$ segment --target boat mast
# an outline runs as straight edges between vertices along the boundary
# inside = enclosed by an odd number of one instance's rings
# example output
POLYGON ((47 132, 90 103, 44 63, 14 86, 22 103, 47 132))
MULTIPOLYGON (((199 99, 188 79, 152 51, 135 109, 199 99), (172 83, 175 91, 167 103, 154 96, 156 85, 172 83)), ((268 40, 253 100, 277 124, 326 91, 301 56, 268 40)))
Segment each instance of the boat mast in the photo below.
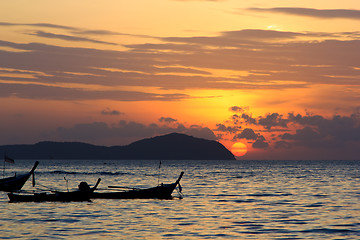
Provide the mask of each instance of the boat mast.
POLYGON ((5 157, 6 153, 4 152, 3 166, 3 178, 5 178, 5 157))
POLYGON ((3 178, 5 178, 5 168, 6 164, 5 164, 6 162, 13 163, 15 162, 14 159, 11 158, 7 156, 6 151, 4 151, 4 156, 3 171, 3 178))
POLYGON ((158 180, 158 185, 160 185, 160 181, 161 169, 161 163, 162 165, 161 159, 159 163, 159 167, 158 180))
POLYGON ((6 164, 5 166, 7 156, 5 150, 4 152, 3 165, 3 178, 5 178, 5 170, 6 164))

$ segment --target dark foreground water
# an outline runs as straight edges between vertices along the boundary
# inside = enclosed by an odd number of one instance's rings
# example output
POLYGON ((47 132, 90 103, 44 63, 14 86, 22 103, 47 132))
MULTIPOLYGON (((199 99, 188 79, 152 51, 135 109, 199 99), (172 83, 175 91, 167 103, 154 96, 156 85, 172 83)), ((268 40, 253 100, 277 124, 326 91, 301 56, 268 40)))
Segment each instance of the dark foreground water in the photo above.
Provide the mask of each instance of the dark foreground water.
MULTIPOLYGON (((0 239, 129 239, 328 239, 360 239, 360 161, 209 161, 162 161, 160 182, 174 182, 182 170, 186 172, 182 180, 184 198, 171 200, 104 200, 96 199, 91 202, 61 203, 8 203, 6 194, 0 192, 0 239)), ((69 188, 77 187, 80 181, 86 181, 90 184, 94 184, 98 177, 102 178, 100 189, 109 185, 151 187, 158 184, 159 161, 40 161, 36 177, 39 184, 60 190, 66 190, 65 176, 68 181, 69 188)), ((18 173, 28 171, 35 161, 17 161, 13 167, 18 173)), ((30 180, 24 189, 32 189, 30 180)))

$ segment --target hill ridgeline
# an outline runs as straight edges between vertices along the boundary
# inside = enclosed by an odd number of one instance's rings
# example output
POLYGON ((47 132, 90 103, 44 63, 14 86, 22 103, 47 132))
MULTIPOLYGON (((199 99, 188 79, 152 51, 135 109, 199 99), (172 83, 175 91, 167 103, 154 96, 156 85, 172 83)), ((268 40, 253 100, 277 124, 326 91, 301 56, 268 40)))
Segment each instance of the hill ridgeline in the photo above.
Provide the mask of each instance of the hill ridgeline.
POLYGON ((126 160, 235 160, 234 155, 219 142, 190 136, 184 134, 174 133, 165 135, 149 138, 137 141, 125 146, 114 146, 108 147, 76 142, 48 142, 50 141, 41 142, 31 145, 8 145, 0 146, 0 153, 5 152, 14 159, 62 159, 66 160, 73 159, 126 160))

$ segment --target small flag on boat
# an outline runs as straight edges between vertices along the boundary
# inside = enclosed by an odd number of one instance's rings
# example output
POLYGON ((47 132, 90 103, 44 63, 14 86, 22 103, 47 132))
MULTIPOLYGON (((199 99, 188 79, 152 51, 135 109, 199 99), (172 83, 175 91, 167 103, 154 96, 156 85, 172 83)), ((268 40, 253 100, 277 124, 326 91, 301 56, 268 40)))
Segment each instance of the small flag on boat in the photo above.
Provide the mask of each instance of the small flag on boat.
POLYGON ((14 159, 11 158, 7 156, 6 152, 4 155, 4 161, 10 163, 14 163, 14 159))

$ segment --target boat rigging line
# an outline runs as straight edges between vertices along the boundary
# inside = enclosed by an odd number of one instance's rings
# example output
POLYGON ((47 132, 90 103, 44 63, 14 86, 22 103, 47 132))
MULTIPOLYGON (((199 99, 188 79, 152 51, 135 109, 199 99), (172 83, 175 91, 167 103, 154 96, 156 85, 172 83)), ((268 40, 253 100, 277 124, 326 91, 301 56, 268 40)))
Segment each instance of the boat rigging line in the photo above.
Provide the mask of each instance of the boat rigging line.
POLYGON ((160 179, 161 171, 161 167, 162 163, 160 159, 159 163, 159 167, 158 178, 158 187, 160 184, 160 179))

